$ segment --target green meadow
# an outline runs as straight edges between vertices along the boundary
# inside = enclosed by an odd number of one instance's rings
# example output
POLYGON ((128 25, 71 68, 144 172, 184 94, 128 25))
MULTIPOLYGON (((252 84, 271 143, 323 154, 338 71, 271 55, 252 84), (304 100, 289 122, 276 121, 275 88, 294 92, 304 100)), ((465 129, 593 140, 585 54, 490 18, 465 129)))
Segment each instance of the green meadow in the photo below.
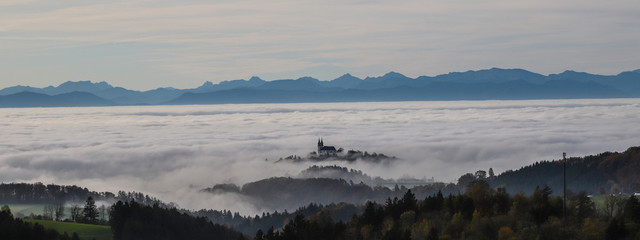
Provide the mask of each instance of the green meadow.
POLYGON ((47 229, 53 229, 57 231, 62 234, 66 232, 71 236, 75 231, 81 239, 84 240, 96 239, 97 240, 112 240, 112 234, 111 230, 109 226, 99 225, 84 224, 67 222, 62 222, 43 220, 24 219, 25 222, 33 223, 37 223, 43 226, 47 229))

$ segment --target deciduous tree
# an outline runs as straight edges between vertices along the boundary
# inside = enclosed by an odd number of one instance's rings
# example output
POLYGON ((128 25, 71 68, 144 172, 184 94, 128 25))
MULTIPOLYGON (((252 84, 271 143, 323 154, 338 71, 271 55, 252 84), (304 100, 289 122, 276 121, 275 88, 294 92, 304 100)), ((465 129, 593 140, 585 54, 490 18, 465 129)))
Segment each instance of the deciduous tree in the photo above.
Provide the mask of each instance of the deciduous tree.
POLYGON ((61 203, 57 203, 59 204, 54 205, 55 211, 55 220, 58 221, 62 220, 62 219, 64 216, 64 205, 61 203))
POLYGON ((82 221, 82 209, 76 204, 74 204, 71 209, 71 220, 74 222, 78 222, 82 221))

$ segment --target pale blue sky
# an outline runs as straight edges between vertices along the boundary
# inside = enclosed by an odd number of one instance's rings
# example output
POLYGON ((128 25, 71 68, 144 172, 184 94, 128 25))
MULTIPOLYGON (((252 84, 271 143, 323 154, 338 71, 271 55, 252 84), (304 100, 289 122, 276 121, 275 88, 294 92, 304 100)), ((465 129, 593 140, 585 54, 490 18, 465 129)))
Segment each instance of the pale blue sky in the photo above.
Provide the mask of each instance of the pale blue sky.
POLYGON ((559 1, 553 0, 528 1, 518 0, 440 0, 355 1, 341 0, 309 1, 304 0, 244 1, 157 1, 3 0, 0 4, 0 88, 17 85, 41 87, 59 84, 66 81, 106 81, 114 85, 140 90, 169 86, 187 88, 199 86, 205 81, 217 82, 259 76, 267 80, 308 76, 329 80, 346 73, 361 77, 381 75, 390 71, 397 71, 412 77, 495 67, 508 68, 522 68, 544 74, 573 70, 602 74, 612 74, 640 68, 640 2, 633 0, 610 1, 576 0, 559 1))

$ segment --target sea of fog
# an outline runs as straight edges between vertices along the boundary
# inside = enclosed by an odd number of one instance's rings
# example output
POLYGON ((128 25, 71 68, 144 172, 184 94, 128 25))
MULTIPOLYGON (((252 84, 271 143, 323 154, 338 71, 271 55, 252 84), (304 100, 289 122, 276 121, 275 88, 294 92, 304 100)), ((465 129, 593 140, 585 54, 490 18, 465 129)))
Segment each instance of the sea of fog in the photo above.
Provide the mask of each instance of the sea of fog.
POLYGON ((141 191, 186 208, 197 209, 203 208, 226 209, 252 214, 266 209, 256 209, 231 196, 212 195, 199 193, 200 189, 220 183, 240 184, 274 176, 294 176, 311 164, 273 163, 279 158, 295 154, 303 156, 316 149, 317 138, 323 138, 326 145, 386 154, 401 159, 394 164, 380 165, 357 163, 342 166, 362 170, 369 175, 395 179, 404 176, 434 178, 438 181, 453 182, 462 174, 492 168, 498 173, 542 160, 559 159, 564 151, 570 156, 580 156, 608 151, 623 151, 629 147, 640 145, 640 99, 590 99, 584 100, 486 101, 281 104, 246 104, 179 106, 138 106, 124 107, 0 109, 0 182, 36 182, 79 185, 97 191, 141 191))

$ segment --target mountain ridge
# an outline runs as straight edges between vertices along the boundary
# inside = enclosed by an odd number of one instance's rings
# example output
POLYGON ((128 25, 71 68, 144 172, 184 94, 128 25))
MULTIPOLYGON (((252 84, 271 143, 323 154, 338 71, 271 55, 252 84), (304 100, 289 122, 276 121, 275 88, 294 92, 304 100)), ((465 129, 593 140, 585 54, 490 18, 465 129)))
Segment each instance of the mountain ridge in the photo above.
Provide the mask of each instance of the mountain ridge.
POLYGON ((90 93, 76 91, 69 93, 64 93, 53 96, 39 93, 25 91, 5 96, 0 96, 0 107, 16 107, 20 108, 27 107, 85 107, 108 106, 112 106, 116 104, 111 101, 107 100, 90 93))
MULTIPOLYGON (((38 88, 27 86, 16 86, 0 89, 0 107, 19 107, 26 104, 17 104, 11 105, 7 99, 22 97, 20 93, 29 92, 54 96, 76 92, 84 92, 105 100, 103 104, 114 105, 200 104, 237 103, 301 102, 341 102, 364 101, 416 101, 439 100, 488 100, 594 98, 619 98, 640 97, 640 69, 622 72, 616 75, 600 75, 569 70, 556 74, 544 75, 517 68, 512 69, 493 68, 461 72, 454 72, 433 76, 422 76, 411 78, 393 71, 377 77, 358 78, 348 73, 327 82, 309 76, 296 79, 283 79, 267 81, 255 76, 247 79, 225 81, 215 84, 209 81, 196 88, 186 89, 178 89, 169 87, 143 91, 131 90, 111 85, 106 82, 68 81, 56 86, 38 88)), ((83 105, 69 102, 68 106, 83 105)), ((34 105, 47 105, 45 102, 34 105)))

